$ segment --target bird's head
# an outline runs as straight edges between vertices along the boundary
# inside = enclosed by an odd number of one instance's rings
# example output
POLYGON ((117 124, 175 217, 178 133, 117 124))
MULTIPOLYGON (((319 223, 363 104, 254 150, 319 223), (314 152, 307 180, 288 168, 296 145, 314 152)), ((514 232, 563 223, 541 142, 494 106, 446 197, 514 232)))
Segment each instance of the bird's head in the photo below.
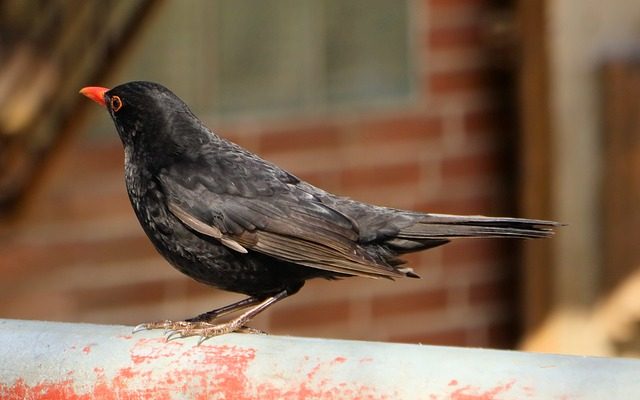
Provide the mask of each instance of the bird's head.
POLYGON ((142 81, 135 81, 119 85, 111 89, 100 87, 86 87, 80 90, 80 93, 106 108, 111 116, 121 139, 125 147, 132 146, 139 142, 145 142, 146 147, 152 142, 159 143, 166 142, 167 138, 159 137, 166 129, 160 129, 171 123, 179 113, 193 115, 184 102, 169 90, 160 84, 142 81))

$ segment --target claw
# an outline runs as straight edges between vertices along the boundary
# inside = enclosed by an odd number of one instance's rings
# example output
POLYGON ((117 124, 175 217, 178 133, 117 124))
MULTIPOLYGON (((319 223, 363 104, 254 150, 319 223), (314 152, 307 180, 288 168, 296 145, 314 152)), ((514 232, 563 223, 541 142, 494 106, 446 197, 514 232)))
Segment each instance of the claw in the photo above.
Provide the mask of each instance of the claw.
POLYGON ((201 335, 198 340, 196 346, 200 346, 204 341, 210 338, 210 337, 205 335, 201 335))
POLYGON ((267 332, 257 329, 246 326, 243 326, 239 328, 234 332, 241 333, 253 334, 262 335, 267 335, 267 332))
POLYGON ((173 339, 175 339, 183 337, 181 332, 177 330, 169 330, 165 337, 166 342, 168 342, 172 340, 173 339))
POLYGON ((146 323, 142 323, 134 327, 133 331, 132 329, 132 334, 138 333, 138 332, 150 329, 146 323))

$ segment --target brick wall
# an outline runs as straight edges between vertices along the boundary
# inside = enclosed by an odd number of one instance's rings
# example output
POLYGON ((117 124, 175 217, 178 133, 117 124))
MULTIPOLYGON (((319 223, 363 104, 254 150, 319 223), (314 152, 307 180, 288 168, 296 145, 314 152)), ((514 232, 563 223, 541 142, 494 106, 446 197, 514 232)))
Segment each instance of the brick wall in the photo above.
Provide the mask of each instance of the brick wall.
MULTIPOLYGON (((504 129, 505 114, 495 91, 487 51, 482 47, 480 31, 484 2, 469 0, 428 0, 420 7, 429 28, 417 32, 415 40, 422 68, 420 97, 410 105, 366 112, 334 114, 320 120, 312 118, 231 122, 208 121, 216 131, 322 188, 368 202, 400 208, 446 213, 503 214, 510 212, 507 154, 513 134, 504 129)), ((114 132, 111 140, 98 141, 79 136, 57 155, 48 173, 11 230, 0 231, 0 317, 134 324, 148 320, 189 317, 239 298, 195 283, 172 269, 156 254, 138 226, 127 199, 122 176, 122 150, 114 132)), ((514 242, 470 239, 407 257, 423 279, 392 282, 353 278, 334 282, 310 281, 300 293, 257 318, 252 325, 272 332, 299 335, 498 347, 510 346, 514 338, 514 242)), ((97 118, 109 118, 102 112, 97 118)))

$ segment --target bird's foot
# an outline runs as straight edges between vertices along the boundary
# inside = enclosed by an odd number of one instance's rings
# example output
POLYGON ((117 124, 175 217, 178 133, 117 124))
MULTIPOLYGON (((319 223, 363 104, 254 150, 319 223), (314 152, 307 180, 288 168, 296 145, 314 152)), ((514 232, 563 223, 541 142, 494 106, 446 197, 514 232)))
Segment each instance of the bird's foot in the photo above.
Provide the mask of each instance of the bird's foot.
POLYGON ((191 319, 184 321, 174 321, 168 320, 141 324, 134 328, 134 333, 144 330, 155 329, 164 329, 167 341, 177 338, 184 338, 194 336, 200 336, 198 344, 212 337, 234 332, 238 332, 258 334, 265 334, 262 331, 247 327, 246 323, 265 309, 288 296, 288 292, 284 290, 277 294, 261 301, 256 305, 236 318, 224 323, 214 323, 218 317, 233 311, 253 305, 259 301, 257 298, 251 297, 226 307, 208 312, 191 319))
POLYGON ((194 336, 200 336, 198 344, 212 337, 234 332, 256 334, 267 334, 263 331, 240 324, 241 321, 233 320, 226 323, 217 324, 201 321, 176 321, 166 320, 140 324, 134 328, 133 333, 139 332, 144 330, 163 329, 166 336, 167 341, 180 338, 184 338, 194 336))
POLYGON ((266 334, 263 331, 238 324, 239 321, 233 320, 228 322, 219 324, 214 324, 207 322, 188 322, 184 325, 182 325, 176 329, 169 330, 166 335, 166 340, 168 341, 179 338, 184 338, 194 336, 199 336, 198 345, 210 338, 234 332, 257 334, 266 334))
POLYGON ((164 321, 159 321, 143 323, 138 325, 133 329, 132 333, 136 333, 145 330, 163 329, 165 332, 176 330, 189 324, 190 323, 186 321, 182 321, 162 320, 164 321))

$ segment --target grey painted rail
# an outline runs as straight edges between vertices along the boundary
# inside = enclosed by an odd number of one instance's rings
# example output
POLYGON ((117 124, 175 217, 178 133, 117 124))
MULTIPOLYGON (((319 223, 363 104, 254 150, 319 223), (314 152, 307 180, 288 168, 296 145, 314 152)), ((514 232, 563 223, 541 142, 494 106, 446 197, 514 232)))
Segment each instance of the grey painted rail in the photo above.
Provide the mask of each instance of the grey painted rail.
POLYGON ((160 331, 131 334, 131 327, 13 320, 0 320, 0 399, 179 399, 183 398, 208 399, 445 399, 640 399, 640 360, 566 356, 493 350, 240 334, 232 334, 211 339, 198 346, 196 337, 166 342, 160 331))

